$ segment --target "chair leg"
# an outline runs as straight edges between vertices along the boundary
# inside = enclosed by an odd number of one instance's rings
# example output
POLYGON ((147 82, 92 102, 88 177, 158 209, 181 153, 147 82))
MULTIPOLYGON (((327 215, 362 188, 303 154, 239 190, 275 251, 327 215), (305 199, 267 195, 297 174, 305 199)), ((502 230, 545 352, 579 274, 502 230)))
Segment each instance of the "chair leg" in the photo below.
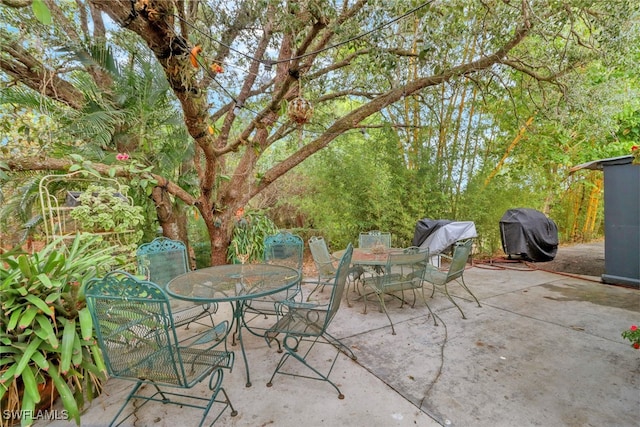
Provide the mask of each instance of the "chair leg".
POLYGON ((365 314, 367 314, 367 307, 368 297, 367 299, 368 294, 365 291, 363 285, 363 292, 362 296, 364 303, 364 309, 362 313, 365 314))
MULTIPOLYGON (((123 404, 110 423, 109 426, 119 426, 131 416, 134 412, 129 413, 126 417, 116 424, 117 419, 118 419, 132 398, 143 383, 142 381, 138 381, 134 387, 128 395, 123 404)), ((141 406, 149 401, 145 401, 141 406)))
MULTIPOLYGON (((345 299, 348 307, 352 307, 352 305, 349 299, 349 292, 351 285, 351 281, 347 276, 346 284, 346 288, 344 292, 345 296, 345 299)), ((354 283, 354 288, 356 285, 354 281, 354 283)))
POLYGON ((479 307, 481 307, 481 306, 477 298, 476 297, 470 290, 464 281, 464 279, 462 275, 460 283, 463 288, 473 297, 479 307))
POLYGON ((349 347, 344 344, 337 338, 333 336, 327 332, 322 335, 328 342, 348 357, 355 361, 357 360, 357 357, 349 347))
POLYGON ((212 392, 212 396, 209 401, 208 405, 204 409, 204 413, 199 426, 202 426, 211 408, 214 403, 221 403, 225 406, 218 412, 218 414, 211 424, 212 426, 218 420, 226 408, 229 407, 231 411, 230 415, 234 417, 238 414, 237 410, 233 406, 226 391, 222 386, 223 374, 222 368, 220 367, 212 371, 209 381, 209 388, 212 392), (216 400, 216 398, 221 391, 224 396, 224 400, 216 400))
POLYGON ((362 283, 362 277, 364 273, 364 269, 360 266, 356 266, 351 268, 348 273, 345 292, 345 297, 348 307, 352 307, 351 301, 349 299, 349 291, 351 287, 351 283, 353 283, 354 291, 358 293, 358 295, 362 295, 360 291, 358 286, 358 282, 362 283))
POLYGON ((349 275, 347 277, 346 283, 346 287, 344 292, 346 301, 348 307, 352 307, 351 301, 349 299, 349 293, 351 286, 352 282, 353 284, 354 290, 357 290, 357 285, 356 280, 359 280, 356 278, 351 279, 349 275))
POLYGON ((461 308, 455 301, 450 294, 448 290, 447 284, 445 282, 444 287, 444 291, 449 300, 455 305, 460 312, 462 316, 463 319, 466 319, 466 317, 462 309, 461 308))
POLYGON ((319 277, 317 285, 314 288, 309 294, 306 299, 307 302, 310 302, 310 299, 313 294, 314 294, 319 288, 321 293, 324 289, 325 283, 321 283, 321 279, 319 277))
POLYGON ((205 398, 176 393, 160 389, 157 384, 153 383, 152 384, 156 391, 150 395, 136 394, 144 382, 139 380, 128 395, 124 403, 118 412, 112 420, 109 426, 119 426, 146 404, 152 401, 167 404, 171 404, 183 407, 187 407, 199 409, 204 411, 199 427, 203 425, 212 407, 216 402, 224 405, 218 412, 211 425, 217 421, 227 408, 230 408, 232 417, 236 416, 238 413, 233 406, 228 395, 222 386, 223 376, 222 367, 218 367, 211 372, 209 380, 209 388, 211 391, 211 397, 205 398), (139 399, 143 401, 141 404, 136 406, 130 413, 116 424, 116 422, 128 404, 135 399, 139 399), (224 400, 217 398, 221 391, 224 396, 224 400), (179 400, 172 399, 169 397, 178 398, 179 400), (195 402, 203 402, 199 405, 195 402))
POLYGON ((284 375, 296 376, 311 379, 325 381, 332 385, 338 393, 338 399, 344 399, 344 396, 337 385, 333 381, 328 378, 335 364, 337 357, 334 358, 330 368, 326 375, 322 373, 305 361, 305 358, 317 342, 320 337, 306 341, 312 342, 310 348, 301 357, 298 347, 301 341, 304 341, 299 337, 287 336, 283 341, 283 345, 286 351, 280 359, 272 376, 267 384, 267 387, 272 387, 274 378, 277 373, 284 375), (317 377, 306 376, 283 372, 280 371, 290 356, 297 360, 312 371, 317 377), (295 340, 295 344, 293 347, 288 344, 287 338, 295 340))
POLYGON ((427 302, 426 298, 424 294, 424 288, 422 288, 421 291, 422 298, 425 305, 428 309, 434 321, 434 326, 438 326, 437 320, 435 315, 427 302))
POLYGON ((392 335, 396 335, 395 329, 392 321, 387 311, 386 306, 384 302, 384 295, 385 294, 381 293, 377 295, 379 300, 381 309, 385 314, 388 319, 392 329, 392 335))

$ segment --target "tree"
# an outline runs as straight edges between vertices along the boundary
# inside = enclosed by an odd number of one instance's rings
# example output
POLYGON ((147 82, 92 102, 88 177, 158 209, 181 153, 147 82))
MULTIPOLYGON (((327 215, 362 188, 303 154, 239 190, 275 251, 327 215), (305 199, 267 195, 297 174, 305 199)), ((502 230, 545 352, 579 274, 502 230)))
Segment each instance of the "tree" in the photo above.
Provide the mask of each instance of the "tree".
MULTIPOLYGON (((171 197, 198 209, 210 235, 213 264, 224 263, 236 212, 278 179, 348 131, 366 126, 368 120, 396 103, 456 79, 489 73, 506 75, 507 69, 523 74, 544 85, 552 85, 606 45, 601 25, 608 31, 624 26, 638 8, 626 1, 600 2, 468 1, 386 2, 360 0, 333 2, 326 0, 282 1, 264 0, 192 2, 164 0, 92 0, 61 4, 46 0, 54 22, 52 32, 25 16, 29 9, 17 9, 5 14, 18 28, 28 20, 30 28, 38 28, 38 41, 48 49, 36 49, 33 44, 19 42, 20 30, 2 32, 0 67, 7 85, 19 84, 76 111, 84 109, 88 100, 74 83, 79 75, 89 77, 108 96, 114 79, 100 66, 50 54, 54 46, 74 44, 89 52, 91 46, 117 44, 119 35, 135 33, 159 64, 181 111, 193 154, 184 155, 185 173, 196 175, 197 190, 181 185, 155 168, 151 176, 161 197, 171 197), (263 157, 271 147, 297 138, 297 147, 278 162, 264 164, 263 157), (309 120, 284 114, 297 97, 312 101, 315 115, 309 120), (390 81, 382 70, 397 70, 402 77, 390 81), (409 17, 415 24, 409 33, 400 22, 409 17), (347 103, 354 106, 349 110, 335 107, 347 103), (473 51, 461 52, 461 46, 473 46, 473 51)), ((72 164, 71 158, 49 156, 40 158, 10 158, 5 163, 10 170, 67 170, 72 164)), ((131 168, 121 167, 115 169, 116 176, 131 177, 131 168)), ((94 161, 91 165, 103 174, 114 168, 94 161)), ((112 138, 102 149, 113 153, 118 143, 112 138)), ((130 152, 142 149, 133 137, 130 152)))

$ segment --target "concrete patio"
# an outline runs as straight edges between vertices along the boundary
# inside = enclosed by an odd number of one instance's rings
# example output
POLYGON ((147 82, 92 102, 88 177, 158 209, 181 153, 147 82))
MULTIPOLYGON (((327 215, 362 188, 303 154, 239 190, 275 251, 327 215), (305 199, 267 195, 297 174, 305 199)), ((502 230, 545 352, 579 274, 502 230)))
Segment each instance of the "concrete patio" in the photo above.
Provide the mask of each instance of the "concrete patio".
MULTIPOLYGON (((346 397, 341 401, 328 383, 277 375, 271 388, 265 387, 280 356, 260 338, 245 334, 253 386, 245 388, 244 368, 238 346, 234 370, 225 376, 224 386, 239 414, 233 418, 227 410, 216 424, 226 426, 439 426, 637 426, 640 418, 640 351, 634 349, 619 335, 632 324, 640 324, 640 290, 601 284, 598 277, 553 273, 517 264, 491 265, 477 264, 466 269, 465 280, 482 304, 481 309, 457 286, 452 286, 467 317, 464 321, 455 307, 440 293, 428 301, 439 320, 437 327, 420 299, 414 308, 391 301, 387 307, 398 334, 392 335, 386 316, 370 304, 367 315, 362 314, 364 305, 360 300, 349 307, 344 301, 329 330, 352 348, 359 360, 354 361, 341 354, 331 375, 346 397)), ((81 417, 83 426, 107 426, 133 383, 111 379, 106 385, 103 395, 94 401, 81 417)), ((189 409, 151 403, 142 408, 135 419, 129 419, 125 425, 196 426, 200 415, 189 409)), ((325 364, 335 353, 330 345, 317 360, 325 364)), ((70 421, 38 421, 35 425, 68 426, 70 421)), ((207 395, 207 384, 200 384, 193 393, 207 395)))

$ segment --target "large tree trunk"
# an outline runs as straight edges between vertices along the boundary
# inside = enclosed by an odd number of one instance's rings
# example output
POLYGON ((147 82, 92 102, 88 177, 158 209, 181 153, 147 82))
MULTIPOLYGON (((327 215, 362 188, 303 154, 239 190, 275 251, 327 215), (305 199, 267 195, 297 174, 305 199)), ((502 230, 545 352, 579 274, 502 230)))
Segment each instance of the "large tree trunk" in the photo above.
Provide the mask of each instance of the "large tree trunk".
POLYGON ((230 213, 230 210, 218 211, 212 208, 207 204, 196 203, 204 221, 208 232, 211 251, 211 256, 210 261, 211 265, 221 265, 227 263, 227 250, 229 246, 232 232, 233 232, 233 217, 230 213))
POLYGON ((178 216, 175 214, 172 201, 168 193, 160 187, 155 187, 152 192, 152 198, 156 207, 156 211, 160 227, 162 228, 162 233, 165 237, 176 240, 181 240, 185 241, 186 235, 181 235, 181 228, 178 223, 178 216))

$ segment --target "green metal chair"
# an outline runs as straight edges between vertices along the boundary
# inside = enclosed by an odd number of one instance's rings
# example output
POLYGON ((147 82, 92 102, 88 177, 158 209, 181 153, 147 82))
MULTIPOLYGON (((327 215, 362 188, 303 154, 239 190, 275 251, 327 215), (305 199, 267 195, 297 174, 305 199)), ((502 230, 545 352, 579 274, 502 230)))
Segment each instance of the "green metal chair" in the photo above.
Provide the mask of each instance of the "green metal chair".
POLYGON ((120 425, 144 405, 151 401, 201 409, 204 413, 199 425, 203 425, 213 407, 219 408, 211 424, 212 425, 229 406, 233 417, 236 413, 223 386, 223 369, 233 369, 234 353, 227 350, 226 341, 218 339, 228 326, 228 321, 221 322, 215 327, 180 341, 176 331, 168 297, 161 287, 149 281, 139 280, 126 272, 112 271, 103 278, 93 278, 86 286, 86 302, 92 317, 97 339, 110 377, 131 380, 136 383, 110 425, 120 425), (210 398, 194 397, 187 391, 209 376, 210 398), (122 413, 132 399, 139 399, 144 401, 116 424, 122 413), (140 388, 145 383, 153 387, 140 388))
MULTIPOLYGON (((143 275, 150 281, 164 287, 173 278, 188 271, 188 261, 186 247, 182 242, 164 237, 158 237, 152 241, 141 245, 137 248, 136 253, 139 274, 143 275)), ((215 326, 213 315, 218 309, 217 304, 189 304, 171 299, 174 306, 180 305, 180 309, 174 307, 173 314, 176 327, 186 326, 187 329, 192 322, 202 324, 199 320, 209 317, 210 323, 205 326, 215 326)))
POLYGON ((364 232, 360 233, 359 238, 359 248, 363 248, 367 249, 372 248, 378 246, 382 246, 385 248, 391 248, 391 234, 388 232, 382 232, 378 230, 370 230, 372 231, 364 232))
MULTIPOLYGON (((481 306, 478 300, 465 283, 463 275, 465 270, 466 264, 470 255, 472 246, 472 239, 467 240, 456 242, 453 247, 453 253, 452 257, 441 255, 442 259, 450 262, 448 269, 446 271, 442 271, 435 267, 429 264, 425 272, 424 280, 432 285, 432 290, 431 297, 433 298, 436 288, 441 288, 447 297, 458 309, 465 320, 465 315, 461 308, 452 297, 448 290, 448 283, 454 281, 460 284, 473 298, 479 307, 481 306)), ((438 325, 434 314, 434 325, 438 325)))
POLYGON ((424 297, 423 282, 423 278, 428 260, 429 256, 429 250, 421 250, 415 246, 396 253, 394 252, 388 254, 387 261, 382 274, 367 277, 363 280, 364 306, 365 315, 367 311, 367 297, 372 294, 377 297, 381 311, 385 313, 390 323, 392 330, 392 334, 395 335, 395 329, 385 303, 385 296, 389 295, 400 299, 402 308, 405 302, 404 293, 410 290, 413 294, 412 308, 415 306, 416 298, 416 290, 420 290, 424 303, 428 306, 424 297), (400 298, 395 294, 401 293, 400 298))
MULTIPOLYGON (((291 233, 287 231, 281 231, 276 234, 264 237, 264 252, 263 259, 265 263, 286 266, 301 272, 303 263, 304 242, 300 236, 291 233)), ((285 291, 269 295, 265 297, 248 300, 245 305, 243 313, 243 324, 248 331, 258 336, 263 336, 265 328, 257 326, 255 322, 248 324, 258 317, 279 316, 280 314, 281 301, 288 300, 294 300, 302 296, 300 282, 285 291)))
MULTIPOLYGON (((269 347, 275 339, 278 343, 279 352, 283 346, 285 352, 280 359, 267 385, 271 388, 275 375, 279 374, 316 380, 326 381, 337 390, 339 399, 343 400, 344 396, 337 385, 329 377, 337 359, 337 355, 342 352, 353 360, 357 360, 355 354, 337 338, 328 333, 328 329, 340 306, 349 270, 353 249, 350 243, 339 263, 335 280, 331 287, 331 294, 327 304, 285 301, 281 304, 285 307, 284 315, 264 334, 269 347), (316 345, 325 344, 334 346, 338 351, 331 361, 330 365, 326 373, 321 372, 318 368, 311 365, 312 357, 309 357, 316 345), (290 358, 297 360, 309 369, 314 374, 304 375, 297 373, 284 371, 283 369, 290 358), (277 337, 284 333, 282 340, 277 337)), ((326 360, 323 356, 322 360, 326 360)))
MULTIPOLYGON (((311 296, 319 289, 322 291, 326 285, 332 283, 335 279, 337 271, 337 265, 340 260, 330 254, 328 247, 323 237, 319 236, 312 236, 308 241, 311 254, 318 273, 317 284, 315 288, 311 291, 307 297, 307 301, 310 301, 311 296)), ((355 280, 361 276, 364 271, 363 267, 357 266, 349 269, 347 289, 347 293, 351 279, 355 280)), ((348 298, 346 303, 349 303, 348 298)))

